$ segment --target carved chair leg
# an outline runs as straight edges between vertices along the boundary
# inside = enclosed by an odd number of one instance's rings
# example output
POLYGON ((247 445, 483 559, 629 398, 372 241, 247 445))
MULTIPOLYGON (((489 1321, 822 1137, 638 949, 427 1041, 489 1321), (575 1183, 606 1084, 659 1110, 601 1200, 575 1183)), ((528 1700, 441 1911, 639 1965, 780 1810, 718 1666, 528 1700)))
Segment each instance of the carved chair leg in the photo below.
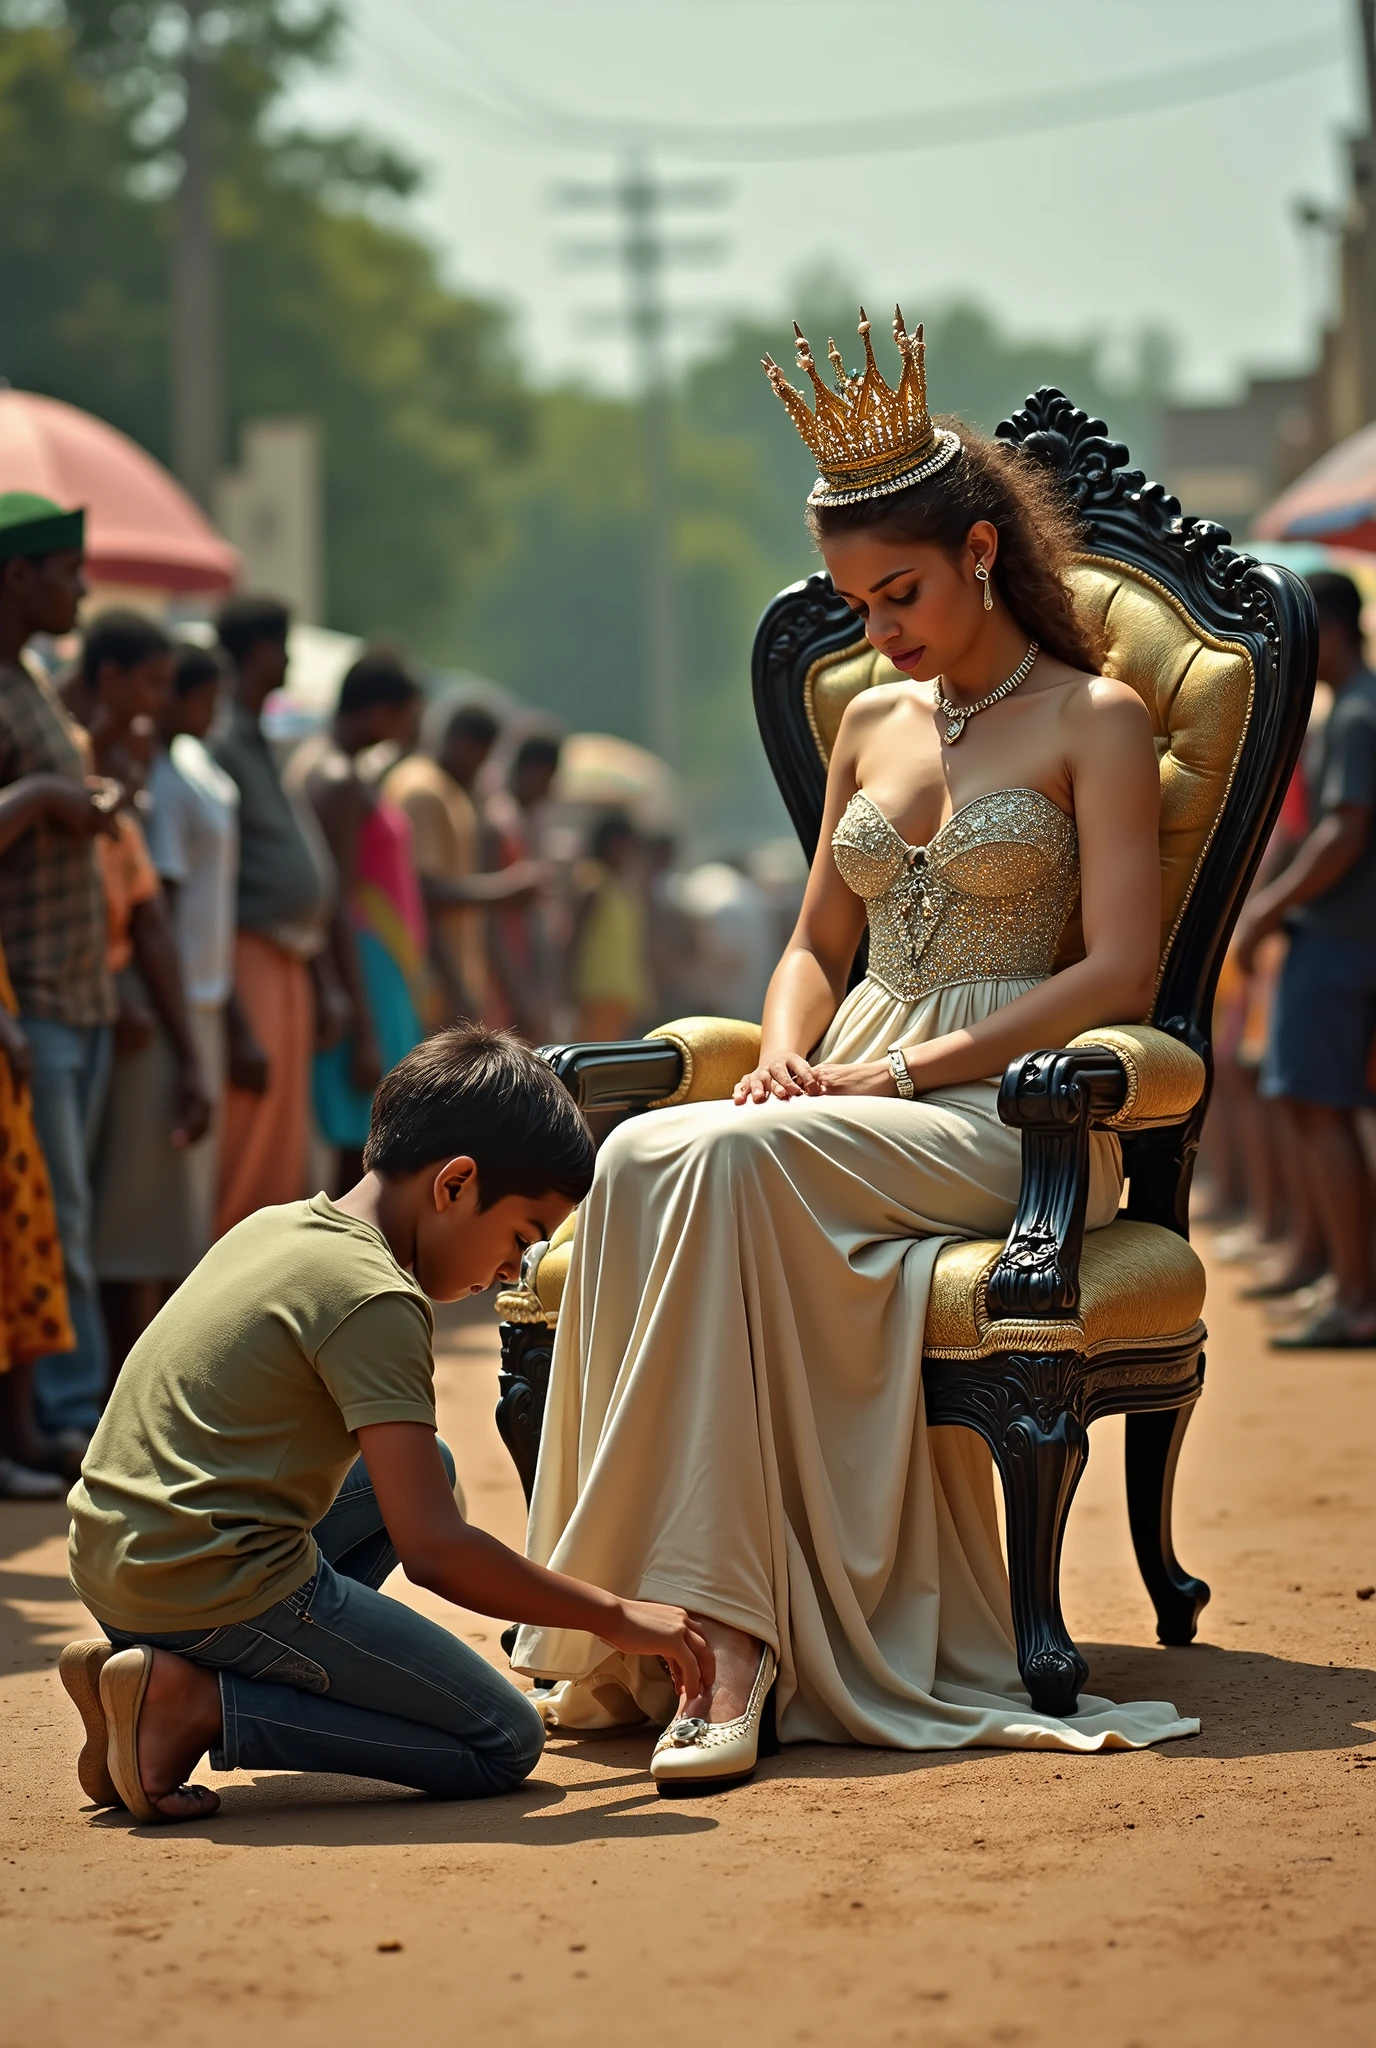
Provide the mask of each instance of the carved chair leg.
POLYGON ((1058 1717, 1073 1716, 1089 1670, 1065 1628, 1060 1602, 1059 1579, 1062 1540, 1070 1506, 1088 1455, 1088 1436, 1082 1422, 1064 1410, 1053 1416, 1024 1414, 1008 1423, 996 1452, 1004 1488, 1011 1601, 1020 1670, 1035 1711, 1058 1717))
POLYGON ((1174 1553, 1172 1535, 1172 1498, 1176 1464, 1194 1406, 1192 1401, 1180 1408, 1128 1415, 1126 1423, 1125 1458, 1129 1519, 1138 1564, 1156 1611, 1158 1640, 1165 1644, 1185 1645, 1195 1638, 1198 1616, 1210 1598, 1209 1585, 1183 1571, 1174 1553))
POLYGON ((515 1465, 529 1507, 534 1482, 545 1409, 555 1333, 543 1324, 500 1324, 502 1353, 496 1421, 498 1430, 515 1465))

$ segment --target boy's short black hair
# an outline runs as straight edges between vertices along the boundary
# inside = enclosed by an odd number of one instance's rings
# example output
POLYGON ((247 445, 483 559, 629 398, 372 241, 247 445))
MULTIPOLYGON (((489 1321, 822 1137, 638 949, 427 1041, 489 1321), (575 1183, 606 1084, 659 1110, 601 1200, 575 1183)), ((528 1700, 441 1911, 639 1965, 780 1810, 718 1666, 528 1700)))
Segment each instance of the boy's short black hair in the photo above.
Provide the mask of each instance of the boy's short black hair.
POLYGON ((352 664, 342 680, 337 705, 338 712, 346 714, 367 710, 379 705, 398 706, 411 702, 423 694, 422 685, 402 654, 392 648, 369 648, 352 664))
POLYGON ((1358 648, 1362 643, 1361 619, 1362 601, 1360 591, 1351 577, 1340 571, 1325 570, 1312 573, 1304 578, 1314 598, 1320 623, 1331 623, 1346 633, 1358 648))
POLYGON ((593 1180, 594 1142, 585 1119, 549 1066, 511 1034, 474 1023, 461 1023, 432 1034, 408 1054, 383 1078, 374 1095, 369 1136, 363 1154, 364 1168, 397 1179, 456 1156, 471 1156, 478 1169, 480 1207, 485 1209, 509 1195, 536 1197, 556 1193, 575 1203, 585 1196, 593 1180))
POLYGON ((255 645, 263 641, 285 644, 291 623, 290 609, 279 600, 268 597, 246 596, 230 600, 220 611, 216 626, 219 643, 236 664, 241 664, 255 645))
POLYGON ((185 697, 211 684, 218 684, 223 678, 223 668, 215 653, 209 649, 193 644, 182 644, 177 648, 173 680, 174 696, 185 697))
POLYGON ((81 660, 82 674, 87 684, 95 688, 102 665, 109 661, 122 671, 127 671, 154 657, 171 651, 172 643, 166 631, 153 619, 132 609, 119 608, 104 611, 93 620, 84 635, 81 660))

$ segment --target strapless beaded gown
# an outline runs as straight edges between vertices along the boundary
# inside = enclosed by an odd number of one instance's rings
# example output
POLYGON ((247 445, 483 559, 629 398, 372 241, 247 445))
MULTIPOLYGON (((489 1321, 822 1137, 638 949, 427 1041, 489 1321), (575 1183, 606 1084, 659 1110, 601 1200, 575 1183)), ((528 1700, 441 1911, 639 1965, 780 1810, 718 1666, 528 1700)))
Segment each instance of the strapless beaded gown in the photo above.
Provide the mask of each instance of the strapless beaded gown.
MULTIPOLYGON (((1112 1703, 1086 1695, 1070 1721, 1033 1713, 1018 1672, 989 1451, 971 1431, 927 1428, 921 1392, 922 1340, 932 1268, 943 1240, 1007 1234, 1020 1184, 1020 1138, 997 1119, 997 1077, 903 1101, 888 1097, 688 1106, 633 1118, 608 1139, 580 1217, 558 1331, 528 1538, 531 1557, 625 1595, 674 1602, 767 1640, 778 1652, 777 1712, 780 1737, 920 1749, 982 1744, 1083 1750, 1134 1746, 1198 1731, 1165 1702, 1112 1703)), ((867 905, 869 974, 840 1007, 815 1056, 849 1062, 876 1059, 893 1042, 920 1043, 984 1017, 1045 978, 1080 884, 1074 821, 1038 791, 1009 789, 955 812, 926 848, 911 847, 863 792, 851 800, 832 839, 838 872, 867 905)), ((528 1673, 560 1680, 550 1704, 560 1726, 590 1728, 673 1715, 674 1696, 661 1667, 574 1631, 522 1628, 513 1661, 528 1673)), ((1096 1135, 1088 1223, 1102 1227, 1117 1209, 1122 1176, 1116 1140, 1096 1135)))

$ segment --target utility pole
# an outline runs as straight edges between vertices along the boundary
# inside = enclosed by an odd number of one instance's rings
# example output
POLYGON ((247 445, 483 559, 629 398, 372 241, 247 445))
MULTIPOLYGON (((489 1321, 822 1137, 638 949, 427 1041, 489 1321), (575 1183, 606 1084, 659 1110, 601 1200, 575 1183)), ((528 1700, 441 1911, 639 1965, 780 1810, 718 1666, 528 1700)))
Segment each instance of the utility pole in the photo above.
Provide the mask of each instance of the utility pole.
POLYGON ((1351 142, 1353 189, 1353 224, 1345 261, 1351 266, 1351 297, 1354 328, 1353 352, 1359 416, 1353 422, 1354 428, 1376 419, 1376 0, 1358 0, 1358 19, 1364 87, 1365 131, 1351 142))
POLYGON ((180 140, 184 169, 176 200, 172 276, 172 434, 175 471, 188 491, 205 510, 211 511, 219 472, 220 436, 216 271, 213 212, 212 120, 213 116, 213 58, 206 45, 202 23, 210 0, 184 0, 185 38, 182 70, 186 106, 180 140))
POLYGON ((664 249, 659 220, 660 194, 643 159, 629 157, 616 187, 623 228, 622 256, 627 286, 629 326, 636 358, 642 413, 642 460, 644 484, 644 658, 650 716, 649 729, 651 750, 675 767, 681 760, 680 680, 674 549, 675 512, 670 391, 665 345, 666 315, 663 296, 664 249))
POLYGON ((627 311, 641 411, 641 452, 644 501, 642 563, 643 652, 647 705, 646 738, 651 750, 675 768, 682 767, 681 661, 674 552, 675 488, 665 274, 670 263, 713 261, 721 249, 716 238, 667 237, 664 224, 666 210, 681 207, 717 207, 724 203, 730 189, 719 180, 660 181, 643 155, 629 152, 610 186, 564 185, 555 196, 563 208, 612 208, 619 216, 616 244, 587 244, 572 253, 587 261, 616 260, 624 273, 627 311))

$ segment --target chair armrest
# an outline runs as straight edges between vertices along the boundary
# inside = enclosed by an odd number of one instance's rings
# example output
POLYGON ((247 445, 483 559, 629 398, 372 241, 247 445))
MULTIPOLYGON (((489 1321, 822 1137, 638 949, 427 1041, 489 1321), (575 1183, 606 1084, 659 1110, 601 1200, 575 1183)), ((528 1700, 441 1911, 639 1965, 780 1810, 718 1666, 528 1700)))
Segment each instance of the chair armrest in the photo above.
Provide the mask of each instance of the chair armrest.
POLYGON ((672 1044, 679 1052, 683 1066, 677 1086, 653 1107, 668 1107, 686 1103, 728 1099, 737 1081, 757 1065, 761 1043, 760 1024, 726 1018, 698 1016, 676 1020, 652 1031, 648 1038, 672 1044))
POLYGON ((727 1098, 740 1076, 756 1065, 760 1043, 760 1025, 739 1020, 694 1016, 673 1021, 638 1040, 546 1046, 540 1052, 585 1112, 641 1110, 727 1098))
POLYGON ((988 1283, 987 1296, 992 1315, 1056 1320, 1079 1309, 1079 1270, 1089 1183, 1089 1135, 1094 1128, 1130 1134, 1184 1124, 1193 1117, 1208 1082, 1205 1061, 1182 1037, 1146 1025, 1107 1027, 1079 1035, 1068 1048, 1037 1052, 1010 1064, 1001 1083, 997 1107, 1002 1121, 1022 1131, 1022 1183, 1013 1228, 988 1283))
POLYGON ((1094 1126, 1129 1132, 1164 1127, 1183 1122, 1196 1107, 1206 1087, 1207 1070, 1201 1054, 1179 1037, 1149 1025, 1108 1026, 1081 1034, 1071 1041, 1071 1050, 1094 1049, 1108 1050, 1118 1058, 1126 1078, 1126 1094, 1120 1106, 1105 1117, 1094 1117, 1094 1126))
POLYGON ((1123 1108, 1129 1081, 1120 1055, 1106 1046, 1091 1045, 1037 1052, 1009 1064, 997 1097, 1000 1119, 1022 1131, 1022 1183, 1013 1228, 987 1284, 988 1307, 993 1317, 1061 1319, 1078 1308, 1080 1259, 1088 1194, 1090 1130, 1123 1108))
POLYGON ((544 1046, 539 1051, 584 1112, 645 1110, 677 1089, 683 1076, 683 1057, 678 1045, 660 1040, 640 1039, 544 1046))

